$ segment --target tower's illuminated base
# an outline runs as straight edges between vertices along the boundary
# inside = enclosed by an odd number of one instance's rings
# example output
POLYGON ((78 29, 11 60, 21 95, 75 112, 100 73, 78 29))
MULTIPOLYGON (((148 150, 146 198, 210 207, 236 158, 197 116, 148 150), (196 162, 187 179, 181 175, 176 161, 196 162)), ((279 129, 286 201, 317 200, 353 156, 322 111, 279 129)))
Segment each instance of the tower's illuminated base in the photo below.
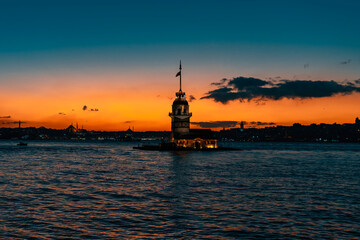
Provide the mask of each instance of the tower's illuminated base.
POLYGON ((173 143, 164 143, 166 144, 152 145, 146 145, 135 147, 132 148, 135 149, 143 150, 156 151, 238 151, 242 149, 230 148, 224 147, 210 148, 212 147, 206 148, 202 148, 184 147, 178 146, 173 143))

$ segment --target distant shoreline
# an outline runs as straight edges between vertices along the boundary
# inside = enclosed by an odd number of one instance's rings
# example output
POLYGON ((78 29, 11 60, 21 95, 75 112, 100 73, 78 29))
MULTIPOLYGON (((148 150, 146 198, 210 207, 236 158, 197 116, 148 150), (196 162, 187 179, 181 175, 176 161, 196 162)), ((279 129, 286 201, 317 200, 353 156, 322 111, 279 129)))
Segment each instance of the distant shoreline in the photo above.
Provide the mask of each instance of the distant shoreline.
MULTIPOLYGON (((302 125, 296 122, 291 126, 274 126, 262 128, 229 128, 218 131, 212 131, 214 138, 222 142, 323 142, 327 143, 360 142, 360 122, 357 118, 355 123, 339 124, 320 124, 302 125)), ((170 135, 170 131, 151 131, 137 132, 130 129, 123 131, 89 131, 85 129, 78 129, 71 125, 65 129, 53 129, 41 127, 39 128, 32 127, 22 128, 0 128, 0 139, 15 140, 73 140, 112 141, 133 142, 150 140, 165 141, 169 140, 170 135)))

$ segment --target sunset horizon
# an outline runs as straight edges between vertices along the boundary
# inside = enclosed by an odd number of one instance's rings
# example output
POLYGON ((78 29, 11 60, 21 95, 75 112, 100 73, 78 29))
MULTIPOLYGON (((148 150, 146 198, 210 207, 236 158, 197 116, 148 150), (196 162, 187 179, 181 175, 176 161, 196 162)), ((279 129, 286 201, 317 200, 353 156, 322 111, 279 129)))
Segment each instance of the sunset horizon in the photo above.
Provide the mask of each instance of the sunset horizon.
MULTIPOLYGON (((149 83, 147 88, 142 89, 137 86, 124 87, 118 86, 102 90, 100 86, 96 86, 89 90, 71 83, 67 86, 66 93, 59 93, 58 87, 52 92, 46 85, 45 89, 37 90, 35 100, 32 92, 28 93, 22 93, 22 97, 2 94, 3 101, 8 103, 2 105, 2 113, 0 117, 1 127, 16 128, 18 120, 22 122, 22 127, 44 127, 58 129, 63 129, 76 123, 88 130, 107 131, 124 131, 130 127, 135 127, 137 131, 170 131, 170 121, 167 115, 171 107, 171 103, 174 98, 178 83, 176 78, 171 74, 166 86, 174 88, 168 91, 162 88, 160 81, 154 84, 149 83), (136 94, 132 94, 127 90, 133 88, 136 94), (119 92, 115 91, 116 87, 119 87, 119 92), (40 106, 35 109, 31 106, 40 106), (150 85, 155 85, 153 90, 150 85)), ((313 124, 352 123, 359 115, 355 110, 356 102, 360 100, 360 94, 351 92, 345 93, 337 93, 332 96, 324 97, 310 97, 304 98, 296 96, 292 98, 284 97, 275 100, 264 98, 230 100, 222 103, 218 101, 200 98, 206 98, 206 93, 201 91, 191 78, 185 70, 184 89, 187 93, 191 111, 194 113, 190 128, 202 128, 199 123, 212 123, 216 122, 221 125, 217 127, 209 127, 217 130, 232 127, 239 127, 241 122, 246 122, 246 127, 285 126, 291 126, 294 122, 306 125, 313 124), (195 85, 194 90, 190 87, 195 85), (307 114, 304 117, 304 110, 307 114)), ((207 88, 210 92, 217 89, 209 83, 207 88)), ((278 78, 276 82, 286 81, 297 82, 278 78)), ((94 82, 103 77, 94 77, 94 82)), ((256 79, 252 76, 247 79, 256 79)))
MULTIPOLYGON (((135 127, 139 131, 170 131, 170 122, 167 114, 171 107, 171 103, 175 96, 178 84, 175 68, 172 75, 168 69, 163 72, 170 73, 167 80, 165 74, 152 81, 147 81, 143 76, 139 85, 117 81, 117 75, 110 76, 106 73, 79 78, 71 81, 58 79, 58 75, 48 75, 46 79, 52 79, 49 85, 40 86, 32 90, 33 86, 11 86, 15 92, 23 92, 12 94, 4 93, 0 96, 6 104, 2 104, 2 113, 0 120, 2 127, 16 127, 17 122, 21 121, 23 127, 44 127, 58 129, 63 129, 76 122, 85 129, 101 131, 123 131, 130 127, 135 127), (80 85, 85 77, 92 87, 80 85), (103 84, 104 79, 110 79, 109 85, 103 84), (130 92, 135 90, 136 94, 130 92)), ((183 89, 188 93, 186 97, 194 114, 191 124, 191 128, 202 128, 200 123, 212 123, 217 122, 219 126, 209 127, 218 130, 223 128, 238 127, 242 121, 248 126, 259 128, 278 125, 287 126, 297 123, 306 125, 313 124, 352 123, 358 115, 354 110, 357 101, 360 100, 359 85, 360 80, 347 81, 321 80, 290 80, 277 77, 263 79, 243 76, 228 78, 217 79, 207 84, 205 80, 197 82, 201 73, 195 73, 195 77, 190 76, 185 64, 183 84, 183 89), (247 84, 251 87, 239 90, 229 89, 229 93, 233 95, 236 90, 243 95, 228 100, 224 95, 214 95, 219 88, 228 88, 225 83, 232 81, 242 85, 247 84), (278 96, 271 95, 267 96, 262 92, 252 96, 253 86, 257 87, 256 91, 266 91, 274 89, 278 92, 281 87, 291 84, 303 84, 287 90, 291 93, 282 93, 278 96), (315 93, 312 85, 307 89, 307 84, 318 85, 315 93), (207 89, 208 93, 201 90, 203 88, 207 89), (305 88, 299 92, 299 87, 305 88)))
MULTIPOLYGON (((262 8, 257 9, 255 3, 245 2, 230 2, 221 6, 215 2, 198 3, 183 2, 181 8, 162 1, 137 5, 132 3, 120 4, 110 0, 106 6, 89 0, 86 5, 79 1, 70 5, 37 1, 33 3, 22 2, 22 7, 10 2, 4 3, 1 11, 3 18, 10 21, 0 23, 4 34, 0 41, 0 127, 15 127, 17 121, 22 121, 24 127, 42 127, 63 129, 75 122, 89 130, 122 131, 133 125, 139 131, 161 131, 170 130, 170 120, 168 116, 178 85, 176 74, 180 58, 183 64, 183 87, 193 115, 191 122, 256 122, 280 125, 323 123, 351 123, 360 113, 356 110, 360 97, 360 50, 359 31, 355 31, 358 18, 353 12, 359 4, 351 0, 340 5, 335 1, 304 4, 277 2, 273 4, 261 0, 262 8), (297 15, 290 14, 295 8, 297 15)), ((199 128, 200 124, 192 124, 191 128, 199 128)))

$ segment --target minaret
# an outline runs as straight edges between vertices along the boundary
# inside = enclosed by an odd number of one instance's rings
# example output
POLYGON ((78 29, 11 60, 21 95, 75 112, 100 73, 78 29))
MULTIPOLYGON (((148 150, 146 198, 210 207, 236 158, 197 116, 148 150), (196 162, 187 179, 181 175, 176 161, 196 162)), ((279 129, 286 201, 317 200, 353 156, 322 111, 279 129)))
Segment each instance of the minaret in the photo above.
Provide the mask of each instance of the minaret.
POLYGON ((176 77, 180 76, 180 88, 178 92, 176 94, 176 98, 173 103, 172 108, 172 112, 168 114, 172 118, 171 125, 171 141, 174 141, 174 139, 177 139, 189 133, 190 129, 190 118, 193 114, 189 112, 189 105, 185 97, 185 92, 182 92, 182 71, 181 60, 180 62, 179 71, 176 75, 176 77))

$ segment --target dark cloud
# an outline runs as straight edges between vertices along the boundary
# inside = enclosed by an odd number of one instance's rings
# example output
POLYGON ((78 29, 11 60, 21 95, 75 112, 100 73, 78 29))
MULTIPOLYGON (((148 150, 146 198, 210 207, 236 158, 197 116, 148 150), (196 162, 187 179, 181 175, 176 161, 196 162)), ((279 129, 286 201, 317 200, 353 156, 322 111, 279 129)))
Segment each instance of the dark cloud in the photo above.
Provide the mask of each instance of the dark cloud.
MULTIPOLYGON (((272 125, 276 125, 276 123, 272 122, 267 122, 255 121, 245 122, 247 121, 243 121, 241 122, 245 125, 255 126, 253 125, 259 126, 272 125)), ((240 121, 239 123, 241 123, 240 121)))
POLYGON ((27 123, 28 122, 22 121, 2 121, 1 123, 4 124, 19 124, 19 123, 20 122, 20 124, 27 123))
POLYGON ((275 82, 280 80, 283 78, 281 76, 278 76, 274 77, 270 77, 264 78, 275 82))
POLYGON ((224 87, 220 87, 220 88, 208 92, 207 95, 199 99, 214 99, 214 101, 219 102, 226 103, 229 101, 239 99, 238 93, 234 92, 231 91, 233 90, 232 88, 224 87))
POLYGON ((353 60, 349 59, 348 60, 340 62, 340 64, 348 64, 353 60))
POLYGON ((227 80, 228 82, 228 79, 224 78, 219 81, 221 82, 217 82, 211 83, 211 85, 215 85, 216 86, 224 84, 227 80))
POLYGON ((96 108, 91 108, 91 109, 87 107, 89 106, 85 105, 84 105, 82 109, 84 111, 98 112, 100 110, 96 108))
POLYGON ((67 115, 65 113, 61 112, 57 113, 60 115, 67 115))
POLYGON ((197 99, 192 95, 190 95, 189 98, 189 102, 191 102, 197 99))
POLYGON ((258 79, 249 77, 250 78, 242 77, 238 77, 233 79, 228 82, 228 86, 230 86, 238 90, 243 90, 251 88, 255 88, 259 87, 264 86, 271 83, 271 82, 258 79))
POLYGON ((249 122, 249 125, 255 125, 259 126, 270 125, 276 125, 276 123, 272 122, 264 122, 256 121, 258 122, 252 121, 254 122, 249 122))
POLYGON ((192 125, 196 125, 201 127, 202 128, 225 128, 234 127, 240 122, 236 121, 212 121, 208 122, 191 122, 192 125))
POLYGON ((10 116, 0 116, 0 118, 4 119, 8 119, 12 117, 10 116))
POLYGON ((210 121, 208 122, 191 122, 192 125, 196 125, 202 128, 227 128, 236 127, 236 126, 241 124, 242 122, 244 125, 255 126, 272 126, 277 124, 273 122, 249 121, 251 122, 241 121, 210 121))
POLYGON ((247 101, 256 100, 279 100, 284 98, 293 99, 299 98, 300 99, 312 98, 329 97, 338 94, 346 95, 355 92, 360 92, 360 89, 358 80, 345 83, 339 83, 332 80, 330 81, 295 80, 281 80, 280 82, 268 81, 255 78, 238 77, 226 82, 220 84, 217 89, 210 91, 203 97, 200 99, 212 99, 217 102, 226 103, 233 100, 247 101))

